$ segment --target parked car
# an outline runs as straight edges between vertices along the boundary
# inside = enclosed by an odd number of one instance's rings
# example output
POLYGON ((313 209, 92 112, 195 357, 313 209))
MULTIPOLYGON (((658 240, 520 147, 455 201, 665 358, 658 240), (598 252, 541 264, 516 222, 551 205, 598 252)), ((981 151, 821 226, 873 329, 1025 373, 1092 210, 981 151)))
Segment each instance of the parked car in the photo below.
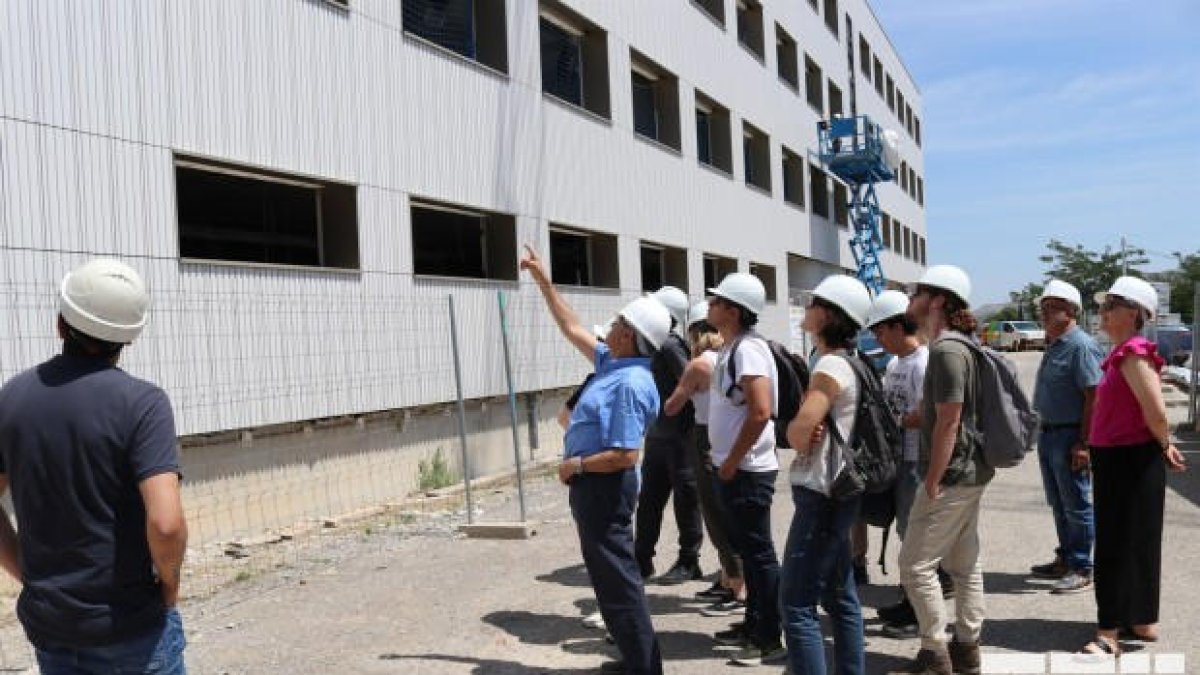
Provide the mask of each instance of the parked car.
POLYGON ((981 337, 985 344, 995 349, 1003 351, 1021 351, 1029 349, 1045 349, 1045 332, 1039 324, 1032 321, 1012 320, 1010 321, 994 321, 987 324, 981 337))
POLYGON ((1182 365, 1188 358, 1193 350, 1193 338, 1191 330, 1187 327, 1182 325, 1156 325, 1154 329, 1154 337, 1159 353, 1169 365, 1182 365))

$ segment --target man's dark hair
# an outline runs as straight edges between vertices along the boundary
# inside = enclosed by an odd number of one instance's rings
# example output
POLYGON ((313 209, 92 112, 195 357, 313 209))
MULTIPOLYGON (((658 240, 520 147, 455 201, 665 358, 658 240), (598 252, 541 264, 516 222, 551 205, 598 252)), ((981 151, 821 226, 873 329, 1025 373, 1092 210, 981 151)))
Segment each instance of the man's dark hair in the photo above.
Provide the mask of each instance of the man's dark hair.
POLYGON ((91 337, 70 326, 61 316, 60 319, 63 327, 64 341, 64 353, 71 356, 99 358, 111 358, 118 355, 125 345, 106 341, 91 337))
POLYGON ((745 331, 751 330, 758 322, 758 315, 739 305, 733 304, 739 310, 739 326, 745 331))
POLYGON ((919 327, 915 321, 910 318, 904 313, 877 323, 878 326, 901 326, 906 336, 915 336, 919 327))

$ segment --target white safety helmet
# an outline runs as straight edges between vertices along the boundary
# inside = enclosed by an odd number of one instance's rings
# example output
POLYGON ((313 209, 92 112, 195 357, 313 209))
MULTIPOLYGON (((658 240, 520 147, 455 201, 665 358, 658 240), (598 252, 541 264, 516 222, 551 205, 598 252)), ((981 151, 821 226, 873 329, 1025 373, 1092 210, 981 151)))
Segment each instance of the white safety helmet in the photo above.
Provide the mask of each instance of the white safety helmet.
POLYGON ((690 308, 688 314, 687 327, 689 328, 695 324, 707 320, 708 302, 701 301, 693 304, 690 308))
POLYGON ((717 287, 708 289, 709 294, 720 297, 746 309, 756 315, 761 314, 765 306, 766 300, 765 288, 758 278, 748 273, 737 272, 725 276, 717 287))
POLYGON ((863 283, 856 278, 841 274, 828 276, 811 291, 811 295, 821 299, 839 308, 860 328, 866 323, 868 314, 872 304, 869 291, 863 283))
POLYGON ((866 322, 866 327, 871 328, 889 319, 905 315, 909 304, 909 298, 905 293, 895 290, 889 290, 883 292, 875 298, 867 315, 866 322))
POLYGON ((643 338, 652 345, 655 350, 660 349, 670 333, 671 325, 671 317, 668 311, 661 302, 647 297, 643 297, 632 301, 619 312, 618 316, 626 321, 643 338))
POLYGON ((686 322, 689 308, 689 302, 686 294, 678 288, 673 286, 665 286, 647 295, 662 304, 675 320, 678 326, 684 327, 686 322))
POLYGON ((1082 309, 1082 301, 1080 292, 1074 285, 1058 279, 1051 279, 1046 285, 1042 294, 1035 300, 1039 305, 1044 299, 1051 298, 1055 298, 1065 300, 1075 306, 1077 310, 1082 309))
POLYGON ((615 321, 615 317, 602 325, 598 324, 593 325, 593 334, 597 339, 602 341, 606 340, 608 334, 611 330, 615 321))
POLYGON ((60 289, 59 313, 70 327, 89 337, 110 343, 129 344, 137 338, 145 326, 149 297, 143 280, 135 270, 120 261, 99 257, 72 270, 63 278, 60 289))
POLYGON ((951 265, 936 265, 928 268, 917 283, 921 285, 948 291, 956 296, 968 307, 970 306, 971 284, 969 277, 961 268, 951 265))
POLYGON ((1147 282, 1139 278, 1130 276, 1122 276, 1115 281, 1109 290, 1096 293, 1094 297, 1095 301, 1102 304, 1109 294, 1119 296, 1135 303, 1147 311, 1151 319, 1155 317, 1158 305, 1158 295, 1156 290, 1147 282))

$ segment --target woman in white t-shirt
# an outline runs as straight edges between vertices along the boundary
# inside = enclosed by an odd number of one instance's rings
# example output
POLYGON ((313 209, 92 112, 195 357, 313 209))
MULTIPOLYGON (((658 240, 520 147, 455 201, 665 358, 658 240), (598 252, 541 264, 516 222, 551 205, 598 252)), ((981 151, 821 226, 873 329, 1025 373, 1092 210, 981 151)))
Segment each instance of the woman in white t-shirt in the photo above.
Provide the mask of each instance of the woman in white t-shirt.
POLYGON ((818 675, 827 672, 818 605, 828 612, 833 630, 835 673, 859 675, 865 671, 862 613, 851 564, 850 530, 858 515, 859 497, 840 499, 831 496, 831 488, 847 462, 840 445, 852 436, 859 399, 858 378, 847 359, 859 358, 851 350, 856 335, 864 324, 871 302, 866 286, 850 276, 838 275, 826 278, 812 292, 802 327, 816 337, 818 357, 802 407, 788 429, 788 440, 797 453, 790 472, 795 510, 784 554, 781 588, 784 630, 791 672, 818 675), (826 432, 813 442, 813 430, 826 423, 826 432))

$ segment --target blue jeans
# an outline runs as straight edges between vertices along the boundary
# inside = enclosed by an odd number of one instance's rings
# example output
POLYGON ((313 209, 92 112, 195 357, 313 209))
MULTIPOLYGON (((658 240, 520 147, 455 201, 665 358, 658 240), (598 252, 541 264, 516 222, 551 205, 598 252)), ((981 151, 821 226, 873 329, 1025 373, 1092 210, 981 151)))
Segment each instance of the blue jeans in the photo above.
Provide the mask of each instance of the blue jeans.
POLYGON ((36 655, 41 675, 187 675, 183 655, 185 643, 181 617, 177 609, 172 608, 166 612, 163 627, 143 636, 109 646, 76 649, 66 648, 36 649, 36 655))
POLYGON ((727 483, 721 481, 714 473, 713 478, 717 494, 728 520, 728 532, 735 548, 741 557, 747 594, 745 622, 746 631, 753 643, 762 648, 772 647, 780 643, 781 622, 779 604, 779 590, 780 568, 771 532, 770 514, 777 471, 753 472, 738 470, 734 478, 727 483))
POLYGON ((1052 509, 1058 541, 1057 555, 1074 571, 1091 574, 1092 568, 1092 548, 1094 540, 1094 519, 1091 501, 1091 478, 1088 470, 1073 471, 1071 467, 1071 448, 1079 439, 1079 428, 1057 428, 1042 431, 1039 441, 1039 460, 1047 501, 1052 509))
POLYGON ((818 606, 823 607, 829 616, 833 632, 835 672, 844 675, 860 675, 865 672, 864 635, 862 613, 852 570, 849 532, 858 515, 859 499, 835 500, 803 487, 793 486, 794 515, 786 544, 783 568, 781 598, 790 672, 808 675, 825 675, 826 663, 818 606))

